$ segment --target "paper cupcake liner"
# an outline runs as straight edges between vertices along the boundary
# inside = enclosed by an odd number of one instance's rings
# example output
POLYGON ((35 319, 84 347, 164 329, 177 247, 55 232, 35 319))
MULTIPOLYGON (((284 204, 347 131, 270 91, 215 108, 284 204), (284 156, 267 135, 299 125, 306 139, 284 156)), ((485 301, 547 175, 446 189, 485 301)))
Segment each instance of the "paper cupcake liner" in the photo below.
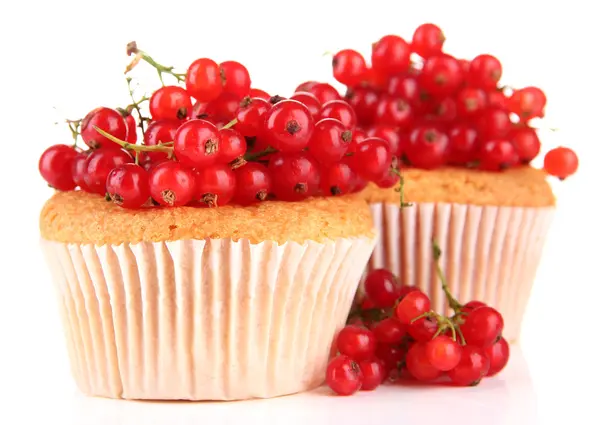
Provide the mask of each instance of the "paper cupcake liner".
POLYGON ((441 203, 417 203, 400 211, 399 205, 378 203, 370 205, 380 237, 369 263, 368 269, 387 268, 398 276, 402 284, 417 286, 430 295, 433 307, 436 311, 449 313, 445 297, 435 271, 431 239, 436 239, 443 253, 440 262, 452 294, 462 302, 478 300, 496 308, 503 314, 505 321, 504 337, 515 343, 519 338, 522 321, 541 255, 546 235, 552 220, 555 208, 529 208, 481 206, 441 203))
POLYGON ((253 244, 246 240, 215 239, 97 246, 41 241, 56 285, 73 375, 78 386, 86 394, 113 398, 170 400, 225 400, 274 397, 308 390, 322 385, 334 335, 344 324, 362 274, 376 241, 368 238, 347 238, 322 243, 310 242, 303 244, 289 242, 282 245, 269 241, 253 244))

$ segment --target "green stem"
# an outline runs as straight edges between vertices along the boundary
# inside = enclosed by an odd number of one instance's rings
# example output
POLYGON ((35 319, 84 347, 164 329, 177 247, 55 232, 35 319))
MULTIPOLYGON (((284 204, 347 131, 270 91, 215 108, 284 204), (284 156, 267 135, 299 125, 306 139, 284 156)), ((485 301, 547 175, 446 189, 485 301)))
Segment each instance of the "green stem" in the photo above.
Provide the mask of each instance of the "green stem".
POLYGON ((134 91, 131 85, 132 78, 128 77, 126 78, 129 94, 133 104, 128 105, 127 110, 131 108, 135 109, 138 115, 139 121, 138 127, 140 128, 143 135, 145 135, 144 119, 140 109, 139 105, 145 101, 150 99, 144 95, 140 100, 136 102, 134 96, 134 91))
POLYGON ((447 281, 439 262, 442 252, 437 242, 438 241, 433 240, 433 251, 436 273, 441 282, 442 288, 447 298, 449 306, 456 312, 459 312, 462 306, 452 295, 447 284, 447 281))
MULTIPOLYGON (((133 144, 119 139, 112 135, 95 126, 94 125, 94 129, 103 136, 114 142, 118 144, 125 149, 132 150, 136 152, 164 152, 170 155, 173 153, 173 147, 166 145, 168 144, 159 143, 158 145, 154 145, 150 146, 133 144)), ((170 144, 171 142, 167 143, 170 144)))
POLYGON ((244 159, 247 161, 252 161, 260 158, 267 155, 278 152, 277 150, 271 147, 269 147, 261 152, 245 154, 244 159))
POLYGON ((238 120, 235 118, 229 122, 222 127, 222 129, 227 129, 231 128, 238 123, 238 120))
POLYGON ((461 330, 459 326, 457 329, 457 332, 460 339, 460 344, 464 346, 465 344, 466 346, 466 342, 461 330))
MULTIPOLYGON (((134 59, 134 62, 139 59, 143 60, 152 66, 157 70, 161 82, 164 85, 162 74, 168 74, 176 78, 178 82, 184 82, 186 74, 177 73, 173 71, 174 67, 170 66, 170 67, 160 64, 149 55, 145 52, 137 48, 137 44, 134 42, 130 42, 127 47, 127 52, 129 55, 134 54, 136 55, 136 59, 134 59)), ((133 62, 127 69, 126 73, 136 65, 133 62)))
POLYGON ((412 206, 412 204, 404 201, 404 178, 399 168, 395 167, 394 166, 391 170, 393 173, 399 176, 399 186, 396 190, 400 195, 400 205, 401 209, 403 208, 412 206))

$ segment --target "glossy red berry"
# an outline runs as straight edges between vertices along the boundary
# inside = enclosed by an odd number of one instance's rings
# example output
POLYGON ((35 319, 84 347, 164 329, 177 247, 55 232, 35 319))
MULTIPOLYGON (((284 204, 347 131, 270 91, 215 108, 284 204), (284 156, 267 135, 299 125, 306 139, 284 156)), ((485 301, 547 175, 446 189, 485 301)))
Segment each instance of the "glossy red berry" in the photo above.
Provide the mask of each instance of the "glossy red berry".
POLYGON ((394 35, 387 35, 383 37, 372 46, 371 62, 374 70, 385 75, 390 75, 408 71, 410 64, 410 45, 401 37, 394 35))
POLYGON ((357 124, 367 126, 375 122, 377 107, 379 100, 379 94, 373 89, 365 87, 356 87, 356 88, 348 90, 345 96, 345 100, 354 108, 357 118, 357 124))
POLYGON ((255 88, 251 88, 249 92, 248 96, 252 98, 259 98, 268 101, 271 97, 272 96, 265 91, 260 89, 255 88))
POLYGON ((247 150, 247 144, 246 140, 239 132, 232 128, 219 130, 219 137, 220 141, 219 146, 219 156, 218 161, 221 163, 228 164, 232 167, 237 167, 243 163, 243 157, 247 150))
MULTIPOLYGON (((181 121, 169 120, 160 120, 158 121, 152 121, 147 128, 144 135, 144 144, 148 146, 154 146, 167 143, 174 141, 177 130, 181 125, 181 121)), ((148 157, 153 161, 157 161, 167 159, 168 157, 167 153, 163 152, 147 152, 148 157)))
POLYGON ((359 366, 353 358, 352 360, 349 356, 340 355, 331 360, 327 366, 326 375, 326 384, 337 394, 343 396, 348 396, 353 394, 360 390, 363 380, 363 375, 359 366))
POLYGON ((399 157, 402 155, 405 142, 407 142, 401 136, 399 131, 396 126, 390 125, 377 125, 370 128, 367 133, 368 137, 373 137, 382 139, 389 143, 390 151, 393 156, 399 157))
POLYGON ((194 61, 189 67, 186 73, 186 90, 190 95, 200 102, 208 102, 217 98, 223 92, 223 83, 221 77, 219 65, 213 60, 206 58, 201 58, 194 61))
POLYGON ((432 169, 437 168, 445 164, 448 158, 449 150, 449 139, 447 134, 439 129, 437 126, 424 124, 414 127, 410 134, 405 151, 406 156, 411 165, 419 168, 428 169, 432 169))
POLYGON ((353 108, 346 102, 342 100, 334 100, 326 102, 322 105, 320 113, 320 119, 329 118, 335 119, 342 123, 346 129, 353 130, 357 124, 357 117, 353 108))
POLYGON ((312 116, 308 108, 303 104, 294 100, 284 100, 277 103, 265 114, 263 132, 264 136, 268 139, 270 145, 282 152, 299 152, 307 146, 313 132, 315 124, 312 116))
POLYGON ((380 343, 393 344, 397 344, 401 343, 403 338, 406 334, 406 327, 398 322, 395 318, 386 318, 377 323, 371 328, 379 344, 380 343))
POLYGON ((113 202, 123 208, 136 209, 146 205, 150 198, 148 175, 147 171, 139 165, 131 163, 127 163, 114 168, 108 175, 106 183, 106 191, 113 202))
POLYGON ((337 100, 342 99, 338 92, 334 87, 327 83, 317 83, 309 87, 303 89, 305 90, 295 90, 298 91, 307 91, 313 94, 319 101, 322 104, 332 100, 337 100))
POLYGON ((445 335, 440 335, 426 343, 426 354, 430 364, 437 369, 441 371, 448 371, 457 366, 461 359, 462 349, 460 345, 451 338, 445 335))
POLYGON ((360 86, 370 88, 378 91, 382 91, 386 87, 388 75, 371 67, 367 68, 360 83, 360 86))
POLYGON ((488 171, 501 171, 516 165, 518 161, 518 157, 514 146, 509 140, 501 139, 493 139, 482 143, 479 154, 479 168, 488 171))
POLYGON ((408 351, 406 357, 406 367, 409 373, 418 381, 431 381, 441 376, 441 371, 431 364, 427 355, 427 346, 425 343, 415 342, 408 351))
POLYGON ((154 166, 149 173, 149 181, 150 193, 153 199, 161 205, 165 206, 174 207, 187 205, 194 198, 195 192, 196 177, 193 171, 183 166, 181 163, 173 161, 165 161, 154 166))
POLYGON ((376 112, 376 120, 377 124, 389 125, 401 128, 405 128, 409 126, 413 119, 413 112, 410 104, 403 99, 399 98, 394 98, 385 96, 387 97, 381 97, 378 102, 376 112))
POLYGON ((242 98, 236 94, 228 92, 223 92, 219 97, 207 103, 204 112, 208 117, 206 117, 214 123, 220 123, 218 122, 226 123, 230 122, 235 117, 240 105, 242 98))
POLYGON ((339 162, 323 166, 320 173, 320 181, 321 189, 324 195, 338 196, 351 193, 354 188, 353 184, 355 179, 354 172, 349 165, 343 162, 339 162))
POLYGON ((523 120, 527 120, 538 117, 543 118, 547 99, 545 93, 540 89, 536 87, 526 87, 522 89, 514 91, 508 102, 508 106, 510 111, 516 114, 523 120))
POLYGON ((480 89, 472 87, 465 87, 458 92, 456 96, 457 113, 460 118, 467 118, 475 116, 486 108, 487 100, 486 92, 480 89))
POLYGON ((391 153, 389 144, 385 140, 376 138, 368 138, 358 145, 358 146, 352 157, 352 163, 354 171, 363 178, 370 181, 376 181, 384 177, 391 167, 393 158, 391 153))
POLYGON ((184 120, 191 114, 192 108, 192 104, 190 96, 185 89, 177 86, 163 86, 153 93, 149 101, 149 109, 153 120, 184 120))
POLYGON ((481 112, 478 116, 476 123, 477 130, 482 140, 489 139, 503 138, 507 136, 512 128, 512 124, 510 120, 509 113, 505 110, 497 108, 488 108, 481 112))
POLYGON ((99 107, 89 112, 83 119, 81 123, 80 133, 83 140, 90 148, 97 148, 101 147, 118 150, 120 146, 98 133, 94 127, 97 127, 102 130, 123 141, 127 139, 128 129, 126 121, 118 111, 109 108, 99 107))
POLYGON ((332 60, 333 74, 334 78, 341 83, 348 86, 352 86, 359 83, 366 70, 367 66, 365 60, 361 54, 354 50, 348 49, 344 49, 335 54, 332 60))
POLYGON ((88 156, 86 162, 86 167, 85 182, 90 192, 102 195, 106 195, 106 186, 107 178, 112 169, 132 161, 132 157, 129 153, 122 149, 117 150, 113 149, 100 148, 92 151, 88 156))
POLYGON ((484 348, 493 344, 500 338, 504 327, 504 322, 501 314, 493 308, 488 306, 482 306, 472 311, 466 316, 465 321, 461 326, 461 330, 467 344, 470 345, 484 348))
POLYGON ((320 83, 316 81, 307 81, 298 85, 294 91, 295 92, 305 92, 310 91, 312 87, 320 83))
POLYGON ((462 312, 464 312, 468 313, 477 308, 482 307, 487 305, 481 301, 473 300, 463 305, 461 309, 462 312))
POLYGON ((223 91, 234 94, 241 98, 249 94, 251 83, 251 79, 248 71, 246 67, 240 63, 235 61, 225 61, 220 64, 220 75, 223 85, 223 91))
POLYGON ((135 119, 132 114, 128 114, 125 116, 125 120, 127 125, 127 135, 126 140, 128 143, 135 144, 137 141, 137 123, 135 119))
POLYGON ((270 173, 266 166, 255 162, 250 162, 234 170, 236 179, 236 191, 234 195, 234 202, 241 205, 247 205, 252 203, 266 200, 271 192, 272 188, 272 181, 270 173))
POLYGON ((91 192, 85 181, 85 176, 87 173, 87 158, 90 152, 91 151, 85 151, 80 153, 79 153, 74 157, 71 169, 72 173, 72 177, 75 184, 77 186, 82 190, 87 192, 91 192))
POLYGON ((341 329, 337 337, 336 344, 338 350, 340 354, 345 355, 356 361, 368 360, 373 358, 377 344, 375 336, 371 330, 361 327, 352 325, 348 325, 341 329))
POLYGON ((495 89, 502 75, 502 66, 499 60, 494 56, 487 54, 483 54, 476 57, 471 61, 467 78, 468 83, 472 86, 483 89, 495 89))
POLYGON ((195 193, 194 198, 203 205, 209 207, 215 207, 227 205, 232 199, 235 193, 236 187, 236 179, 233 170, 227 165, 221 163, 196 170, 195 193))
POLYGON ((412 50, 420 56, 426 59, 430 57, 441 53, 442 51, 445 40, 445 36, 440 28, 434 24, 430 23, 426 23, 418 26, 413 35, 412 42, 412 50))
POLYGON ((411 323, 407 328, 408 333, 411 337, 417 341, 422 342, 427 342, 431 341, 435 334, 438 330, 438 325, 437 321, 433 319, 428 317, 424 317, 417 320, 411 323))
POLYGON ((219 150, 220 140, 219 131, 215 125, 205 120, 195 119, 187 122, 179 127, 175 135, 173 148, 175 156, 182 165, 189 167, 206 167, 215 164, 219 158, 219 150))
MULTIPOLYGON (((348 152, 355 152, 359 144, 361 144, 364 140, 368 138, 367 133, 363 130, 357 128, 357 129, 353 130, 352 133, 352 140, 348 149, 348 152)), ((344 160, 349 162, 347 163, 351 163, 350 159, 352 159, 350 157, 346 157, 344 160)))
POLYGON ((577 171, 579 163, 578 158, 574 151, 565 147, 558 147, 547 152, 544 158, 544 168, 547 173, 560 179, 564 179, 572 175, 577 171))
POLYGON ((433 56, 426 60, 419 77, 419 83, 423 90, 432 95, 438 97, 444 97, 453 95, 460 87, 464 80, 464 74, 460 64, 456 58, 448 55, 433 56))
POLYGON ((491 108, 497 108, 505 110, 509 110, 509 99, 504 93, 502 89, 489 90, 486 94, 487 98, 487 106, 491 108))
POLYGON ((382 360, 376 359, 369 360, 364 360, 359 363, 359 367, 361 371, 363 376, 363 380, 361 388, 361 391, 371 391, 375 389, 384 382, 387 375, 386 367, 382 360))
POLYGON ((527 127, 516 127, 510 134, 510 139, 513 145, 519 160, 523 164, 527 164, 537 157, 541 149, 541 143, 539 138, 535 129, 527 127))
POLYGON ((398 185, 399 181, 400 181, 400 177, 398 173, 395 169, 391 167, 388 171, 383 177, 373 182, 380 188, 391 188, 398 185))
POLYGON ((458 123, 449 128, 448 134, 449 139, 448 152, 448 162, 455 165, 464 165, 474 160, 478 151, 478 134, 474 127, 466 123, 458 123))
POLYGON ((318 120, 320 115, 321 109, 321 103, 312 93, 308 92, 295 92, 290 98, 291 100, 295 100, 299 102, 304 104, 309 110, 314 119, 318 120))
POLYGON ((255 98, 245 97, 241 102, 239 107, 235 115, 237 122, 235 125, 235 129, 244 136, 249 137, 255 137, 259 135, 262 130, 264 116, 271 108, 271 104, 266 100, 259 98, 255 98))
POLYGON ((490 361, 482 348, 469 345, 463 347, 460 361, 456 367, 447 372, 449 377, 454 384, 461 386, 476 386, 488 372, 490 367, 490 361))
POLYGON ((417 78, 415 76, 407 74, 399 74, 401 75, 396 75, 389 78, 387 86, 387 94, 394 98, 399 98, 404 100, 409 103, 415 102, 419 97, 419 87, 417 78))
POLYGON ((375 352, 376 358, 380 359, 383 363, 387 371, 397 370, 399 366, 404 360, 406 354, 406 350, 402 348, 398 345, 384 344, 378 344, 375 352))
POLYGON ((506 340, 502 336, 497 342, 490 346, 484 349, 485 354, 490 361, 490 366, 486 376, 493 376, 497 374, 504 369, 508 362, 510 355, 510 348, 506 340))
POLYGON ((317 162, 310 154, 303 152, 295 153, 277 153, 270 158, 268 168, 272 178, 273 186, 273 192, 277 200, 288 201, 298 201, 317 194, 319 188, 320 180, 319 167, 317 162))
POLYGON ((73 164, 77 154, 74 148, 70 146, 58 144, 50 147, 44 151, 39 160, 38 167, 41 175, 51 187, 61 191, 66 191, 73 190, 76 186, 73 174, 73 164))
POLYGON ((400 300, 395 309, 395 317, 401 324, 408 325, 412 322, 412 320, 429 311, 431 307, 430 299, 427 295, 420 291, 414 291, 409 293, 403 298, 400 300))
POLYGON ((352 132, 345 127, 340 121, 330 118, 325 118, 317 122, 309 142, 308 147, 310 154, 318 161, 322 164, 331 164, 340 161, 348 150, 350 144, 352 139, 352 132))
POLYGON ((385 269, 375 269, 368 274, 364 282, 364 288, 366 295, 376 308, 386 308, 394 306, 398 298, 400 286, 395 276, 389 271, 385 269))

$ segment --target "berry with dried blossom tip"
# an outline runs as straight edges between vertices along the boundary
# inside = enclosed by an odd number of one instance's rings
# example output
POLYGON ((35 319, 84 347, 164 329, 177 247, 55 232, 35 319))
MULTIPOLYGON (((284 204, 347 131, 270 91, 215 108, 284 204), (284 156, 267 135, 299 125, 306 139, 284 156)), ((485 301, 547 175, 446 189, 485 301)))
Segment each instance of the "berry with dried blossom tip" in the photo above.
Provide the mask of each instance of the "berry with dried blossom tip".
POLYGON ((303 104, 294 100, 284 100, 277 103, 265 114, 264 121, 263 134, 271 146, 282 152, 299 152, 307 146, 314 129, 314 120, 308 108, 303 104))
POLYGON ((235 125, 236 130, 246 137, 255 137, 260 135, 262 130, 262 122, 266 113, 270 110, 272 106, 267 100, 256 98, 245 97, 243 98, 235 115, 237 122, 235 125))
POLYGON ((469 123, 457 123, 448 129, 449 142, 448 149, 448 162, 455 165, 465 165, 471 161, 473 161, 478 150, 479 143, 477 131, 469 123))
POLYGON ((106 185, 106 190, 111 200, 116 204, 124 208, 133 209, 141 208, 150 200, 150 193, 148 181, 148 174, 146 170, 137 164, 129 163, 114 168, 108 175, 106 185))
POLYGON ((379 73, 386 75, 391 75, 401 73, 407 71, 410 66, 410 45, 401 37, 394 35, 386 35, 372 45, 371 61, 373 69, 379 73))
POLYGON ((578 168, 578 158, 574 151, 565 147, 558 147, 547 152, 544 158, 544 168, 548 174, 557 177, 562 180, 574 174, 578 168))
POLYGON ((481 145, 479 155, 479 168, 488 171, 501 171, 510 168, 518 163, 518 156, 514 146, 510 141, 503 139, 495 139, 493 140, 488 140, 481 145))
POLYGON ((327 366, 326 375, 326 383, 335 393, 341 396, 349 396, 359 391, 362 385, 363 375, 359 366, 354 360, 347 356, 340 355, 331 360, 327 366))
POLYGON ((196 170, 195 195, 195 199, 201 202, 202 206, 213 207, 223 206, 229 203, 232 199, 235 193, 236 187, 236 181, 235 174, 227 164, 216 164, 209 167, 203 168, 196 170))
POLYGON ((109 108, 99 107, 89 112, 82 120, 80 130, 83 141, 90 147, 95 149, 101 147, 112 149, 119 149, 119 146, 96 131, 93 127, 97 127, 114 136, 121 140, 126 140, 128 129, 126 121, 118 111, 109 108))
POLYGON ((320 177, 320 183, 322 192, 326 196, 330 195, 335 196, 344 195, 352 192, 355 177, 354 172, 348 164, 343 162, 339 162, 322 167, 320 177))
POLYGON ((192 170, 184 167, 181 163, 173 161, 166 161, 155 165, 149 172, 149 183, 150 193, 153 199, 161 205, 165 206, 174 207, 187 205, 193 199, 195 192, 195 185, 196 177, 192 170))
POLYGON ((476 57, 470 62, 469 71, 467 75, 467 82, 472 86, 487 90, 496 88, 502 75, 502 66, 499 60, 494 56, 487 54, 483 54, 476 57))
POLYGON ((236 181, 236 189, 233 200, 236 204, 245 205, 267 200, 272 190, 272 181, 270 173, 266 166, 256 162, 249 162, 244 165, 234 170, 236 181))
POLYGON ((508 101, 508 109, 519 116, 524 121, 537 117, 542 118, 544 115, 544 111, 547 101, 545 93, 540 89, 536 87, 526 87, 519 90, 515 90, 508 101))
POLYGON ((185 89, 177 86, 163 86, 153 93, 149 101, 150 114, 154 120, 186 120, 192 111, 192 102, 190 96, 185 89))
POLYGON ((223 84, 221 78, 219 65, 213 60, 206 58, 201 58, 194 61, 189 67, 186 73, 186 80, 185 80, 187 92, 199 102, 205 103, 217 98, 223 92, 223 84))
MULTIPOLYGON (((144 145, 149 146, 156 146, 156 145, 169 143, 174 141, 177 130, 182 124, 182 121, 168 120, 161 120, 157 121, 152 121, 147 128, 144 135, 144 145)), ((168 158, 168 154, 164 152, 147 152, 147 156, 153 161, 164 160, 168 158)))
POLYGON ((379 99, 376 111, 376 118, 377 124, 389 125, 404 128, 409 127, 413 119, 413 112, 409 103, 402 99, 385 96, 379 99))
POLYGON ((457 59, 444 53, 443 55, 433 56, 426 60, 419 77, 419 82, 422 89, 434 96, 439 97, 452 96, 460 87, 464 80, 464 74, 460 64, 457 59))
POLYGON ((356 151, 352 157, 352 166, 355 172, 364 179, 371 181, 376 181, 384 177, 392 165, 392 161, 393 157, 388 143, 382 139, 374 138, 367 138, 358 146, 356 151))
POLYGON ((247 143, 245 138, 237 131, 231 128, 223 128, 219 130, 220 143, 219 146, 219 163, 229 164, 230 168, 236 168, 243 165, 246 162, 243 157, 247 150, 247 143))
POLYGON ((132 162, 132 158, 129 153, 122 149, 114 149, 100 148, 92 151, 88 156, 86 162, 85 182, 90 192, 102 195, 106 195, 106 186, 107 178, 112 169, 121 165, 132 162))
POLYGON ((487 98, 486 94, 483 90, 471 87, 465 87, 458 92, 456 96, 457 113, 460 118, 467 118, 475 116, 479 113, 484 110, 487 104, 487 98))
POLYGON ((390 77, 387 83, 387 94, 394 98, 400 98, 411 104, 418 100, 420 94, 419 91, 418 81, 416 77, 408 74, 401 74, 390 77))
POLYGON ((224 92, 232 93, 236 94, 239 98, 243 98, 249 94, 251 83, 251 79, 248 71, 246 67, 240 63, 235 61, 225 61, 220 64, 220 74, 223 84, 223 88, 224 92))
POLYGON ((298 201, 316 195, 319 189, 320 181, 320 177, 318 163, 309 153, 301 152, 294 153, 277 153, 272 156, 269 162, 268 169, 271 175, 273 184, 273 192, 277 200, 288 201, 298 201))
POLYGON ((437 168, 441 166, 446 162, 448 155, 449 138, 446 133, 440 130, 436 125, 426 125, 415 126, 411 132, 405 151, 406 156, 411 164, 418 168, 431 169, 437 168))
POLYGON ((334 55, 332 60, 333 74, 334 78, 341 83, 348 86, 352 86, 359 83, 366 70, 367 66, 364 57, 358 52, 351 49, 346 49, 340 51, 334 55))
POLYGON ((44 151, 39 160, 38 167, 41 175, 51 187, 61 191, 66 191, 73 190, 76 186, 73 174, 73 164, 75 159, 78 154, 76 150, 71 146, 59 144, 50 147, 44 151))
POLYGON ((413 34, 411 47, 412 46, 413 51, 423 58, 426 59, 430 57, 441 53, 446 39, 441 29, 433 23, 426 23, 418 26, 413 34))
POLYGON ((352 139, 352 132, 345 127, 340 121, 332 118, 326 118, 316 122, 312 136, 308 144, 308 149, 311 155, 322 164, 330 164, 341 161, 348 149, 352 139))
POLYGON ((178 129, 175 135, 173 148, 176 158, 184 165, 188 167, 206 167, 215 164, 219 158, 219 150, 220 138, 219 131, 215 125, 205 120, 195 119, 187 122, 178 129))

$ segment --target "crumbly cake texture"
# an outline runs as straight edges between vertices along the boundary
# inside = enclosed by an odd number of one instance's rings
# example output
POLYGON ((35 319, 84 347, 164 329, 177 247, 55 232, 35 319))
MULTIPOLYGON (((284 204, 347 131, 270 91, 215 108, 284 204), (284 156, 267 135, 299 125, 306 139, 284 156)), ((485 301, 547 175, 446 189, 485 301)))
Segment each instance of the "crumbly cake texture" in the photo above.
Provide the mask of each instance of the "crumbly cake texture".
MULTIPOLYGON (((535 207, 546 207, 555 205, 555 198, 550 186, 546 179, 547 175, 544 171, 527 166, 523 166, 499 172, 490 172, 461 168, 452 168, 448 167, 432 170, 414 169, 408 168, 403 170, 404 184, 404 202, 431 203, 449 203, 488 206, 535 207)), ((362 192, 362 196, 370 203, 399 203, 399 194, 393 189, 383 189, 371 184, 362 192)))
POLYGON ((152 208, 140 210, 130 210, 122 208, 98 196, 80 191, 58 192, 45 203, 40 216, 40 231, 43 239, 59 242, 102 245, 109 244, 168 241, 184 239, 229 238, 234 240, 247 239, 252 243, 259 243, 266 240, 275 241, 281 244, 290 241, 302 243, 309 240, 320 242, 329 239, 365 236, 374 237, 373 223, 369 207, 363 198, 357 195, 338 197, 314 198, 299 202, 286 202, 268 201, 245 207, 229 206, 214 208, 192 207, 162 208, 152 208))

